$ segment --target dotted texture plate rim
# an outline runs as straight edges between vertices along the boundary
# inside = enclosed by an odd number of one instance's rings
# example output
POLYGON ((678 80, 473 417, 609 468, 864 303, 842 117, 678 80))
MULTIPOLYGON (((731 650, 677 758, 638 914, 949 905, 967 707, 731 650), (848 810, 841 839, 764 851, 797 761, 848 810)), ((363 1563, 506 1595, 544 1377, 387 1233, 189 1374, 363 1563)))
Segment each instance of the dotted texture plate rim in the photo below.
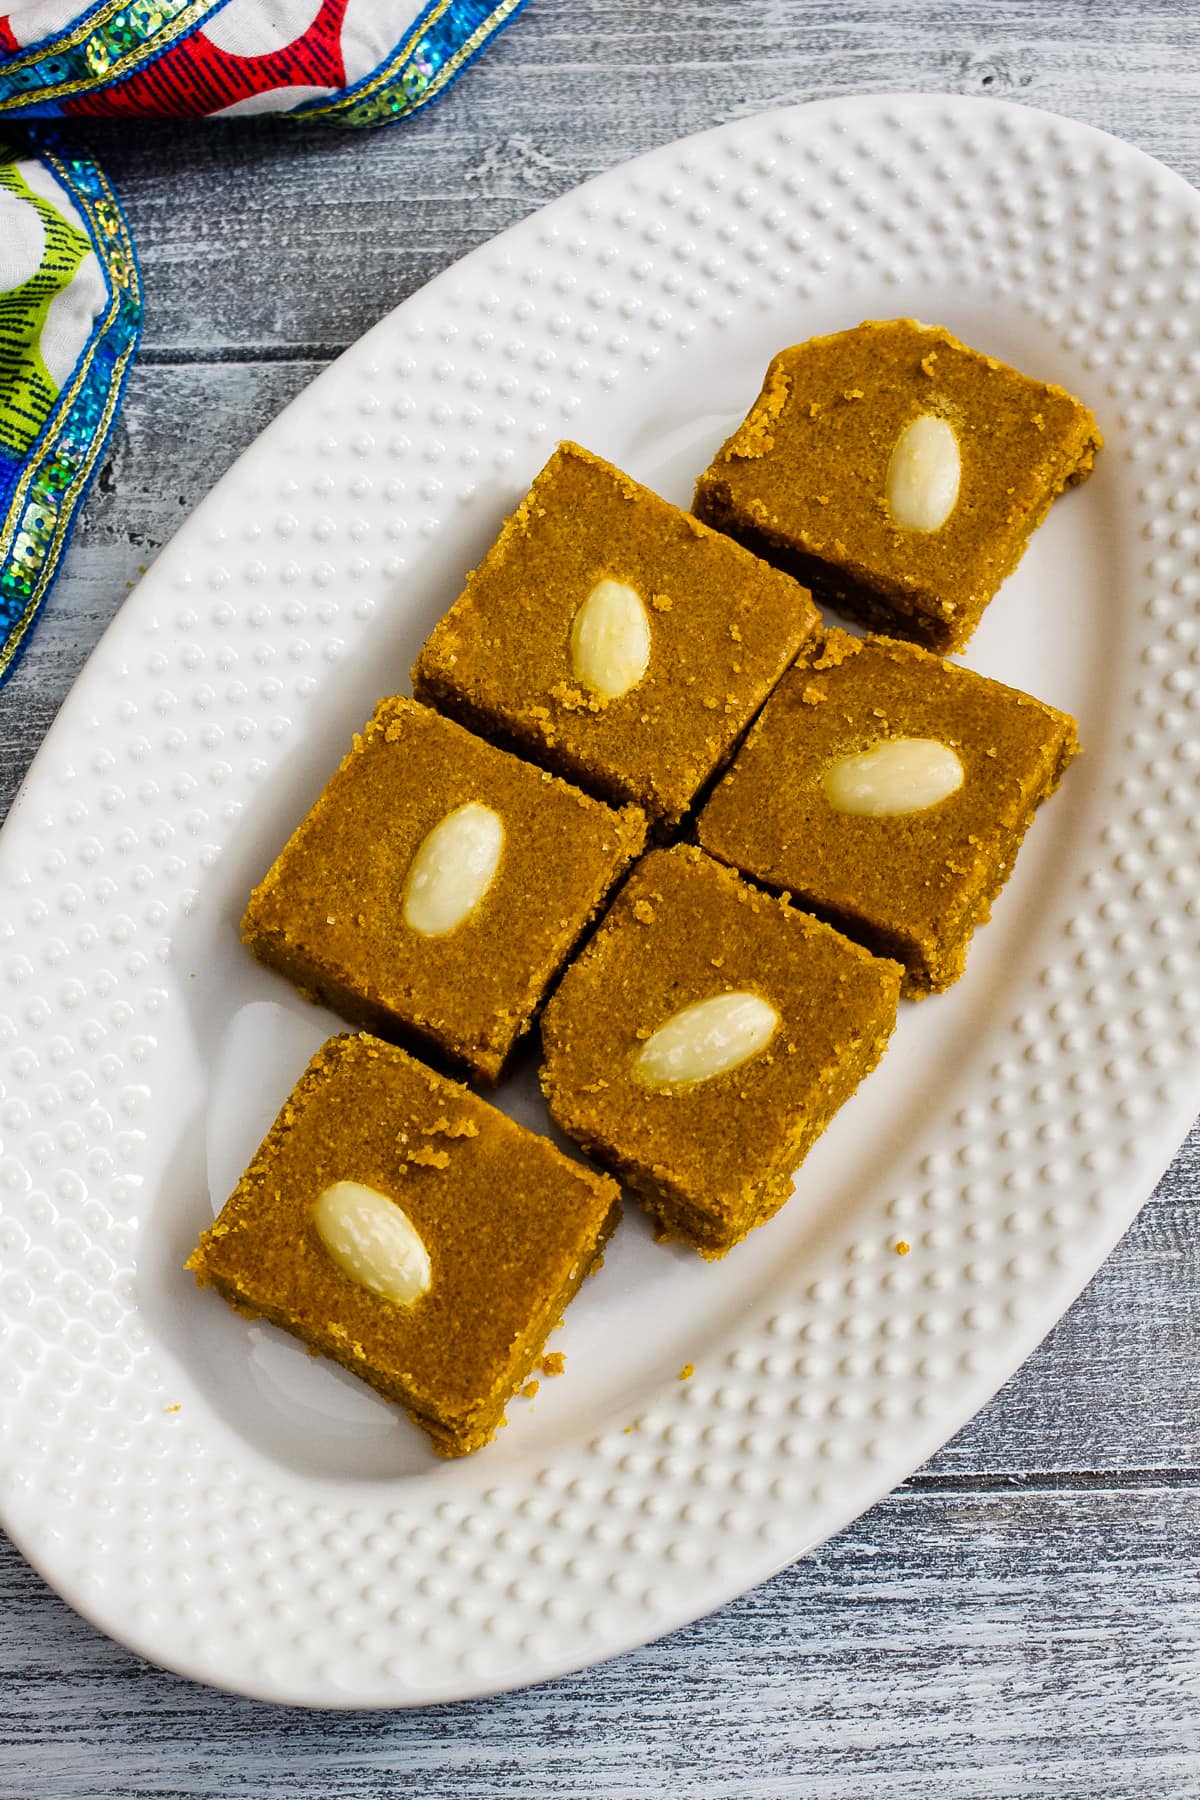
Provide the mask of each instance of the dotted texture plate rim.
POLYGON ((1180 178, 1102 133, 1028 109, 938 96, 870 96, 750 118, 651 153, 586 185, 484 247, 401 306, 301 395, 201 505, 122 609, 51 730, 0 840, 0 1519, 58 1592, 103 1628, 162 1665, 247 1695, 317 1706, 400 1706, 463 1697, 542 1680, 646 1641, 743 1591, 839 1528, 902 1479, 973 1413, 1044 1335, 1123 1233, 1191 1120, 1200 1076, 1200 639, 1200 200, 1180 178), (178 1246, 158 1242, 196 1107, 195 934, 215 911, 237 985, 236 904, 251 860, 225 857, 263 793, 278 787, 280 819, 315 787, 324 697, 372 652, 380 618, 411 582, 452 599, 456 524, 484 493, 491 524, 562 435, 636 459, 640 411, 677 364, 751 326, 776 347, 842 320, 929 308, 950 323, 982 295, 1022 316, 1101 415, 1121 502, 1122 605, 1083 804, 1002 1005, 845 1218, 830 1221, 803 1265, 770 1269, 683 1382, 664 1377, 630 1409, 565 1430, 552 1450, 435 1469, 414 1484, 296 1475, 187 1389, 187 1358, 165 1343, 152 1297, 178 1246), (900 1237, 932 1254, 897 1257, 900 1237))

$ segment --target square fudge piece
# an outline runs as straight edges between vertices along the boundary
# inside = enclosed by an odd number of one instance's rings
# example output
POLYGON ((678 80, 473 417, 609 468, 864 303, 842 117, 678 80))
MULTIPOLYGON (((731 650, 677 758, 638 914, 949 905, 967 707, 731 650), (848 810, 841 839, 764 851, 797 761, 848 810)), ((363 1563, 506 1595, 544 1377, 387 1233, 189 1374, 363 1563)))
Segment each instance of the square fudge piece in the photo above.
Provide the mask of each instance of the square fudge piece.
POLYGON ((1034 810, 1055 788, 1078 746, 1074 720, 1037 700, 903 642, 831 632, 825 643, 808 649, 779 687, 698 821, 699 841, 714 855, 767 884, 782 888, 878 953, 904 963, 906 993, 943 989, 960 975, 974 927, 987 919, 992 901, 1005 881, 1034 810))
POLYGON ((693 505, 698 516, 799 576, 823 603, 882 632, 913 639, 944 653, 965 645, 998 585, 1011 573, 1056 496, 1088 475, 1103 441, 1092 413, 1060 387, 1033 380, 963 344, 944 329, 903 319, 872 323, 784 350, 774 358, 752 411, 700 478, 693 505))
POLYGON ((501 1423, 504 1405, 525 1377, 620 1217, 619 1190, 457 1084, 432 1072, 401 1050, 367 1035, 330 1039, 312 1060, 235 1190, 187 1264, 201 1287, 211 1286, 240 1313, 283 1327, 316 1353, 332 1358, 406 1410, 444 1456, 464 1455, 487 1442, 501 1423))
POLYGON ((350 1021, 386 1036, 414 1034, 486 1080, 494 1081, 586 925, 644 840, 644 818, 636 808, 615 811, 403 697, 381 701, 372 719, 251 898, 243 923, 243 939, 255 955, 350 1021))
POLYGON ((593 940, 568 972, 544 1014, 542 1083, 554 1122, 630 1187, 664 1229, 711 1257, 719 1257, 778 1210, 791 1191, 793 1172, 840 1107, 879 1059, 895 1023, 901 975, 898 965, 874 957, 827 926, 751 886, 692 846, 652 852, 634 871, 593 940))
POLYGON ((798 585, 575 444, 559 447, 455 603, 428 639, 413 670, 415 694, 481 732, 515 747, 607 800, 638 803, 662 828, 674 825, 729 752, 819 618, 807 593, 798 585))

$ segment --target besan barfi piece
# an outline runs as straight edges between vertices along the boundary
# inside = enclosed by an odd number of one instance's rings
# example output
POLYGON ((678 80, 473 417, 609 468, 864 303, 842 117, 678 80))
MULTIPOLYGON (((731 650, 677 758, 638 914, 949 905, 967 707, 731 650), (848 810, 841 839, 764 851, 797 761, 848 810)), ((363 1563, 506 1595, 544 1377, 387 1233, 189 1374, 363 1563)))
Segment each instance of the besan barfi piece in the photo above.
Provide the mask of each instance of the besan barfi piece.
POLYGON ((894 1025, 902 972, 815 919, 747 883, 693 846, 653 852, 634 870, 596 935, 567 973, 544 1013, 542 1083, 552 1117, 564 1132, 631 1188, 666 1232, 718 1258, 777 1211, 791 1192, 793 1171, 881 1055, 894 1025))
POLYGON ((381 701, 372 719, 251 898, 243 922, 243 939, 256 956, 353 1023, 390 1037, 414 1035, 486 1081, 495 1081, 582 932, 645 839, 645 820, 637 808, 616 811, 404 697, 381 701))
POLYGON ((821 602, 888 635, 910 638, 945 654, 966 644, 994 592, 1015 567, 1056 496, 1087 477, 1103 440, 1091 411, 1059 386, 1037 381, 967 346, 942 328, 902 319, 871 323, 783 350, 772 360, 755 406, 698 481, 693 506, 699 517, 800 577, 821 602))
POLYGON ((612 1181, 589 1171, 461 1086, 432 1072, 403 1051, 366 1035, 329 1039, 311 1062, 234 1192, 187 1264, 201 1287, 212 1287, 239 1312, 281 1327, 369 1383, 428 1433, 439 1455, 460 1456, 484 1446, 501 1424, 505 1404, 534 1368, 549 1334, 598 1258, 621 1213, 619 1191, 612 1181))
POLYGON ((663 830, 676 824, 700 788, 715 773, 819 618, 807 593, 791 580, 580 447, 565 443, 556 451, 458 599, 429 637, 412 672, 416 695, 613 803, 636 802, 663 830))
POLYGON ((915 995, 944 988, 960 976, 974 929, 987 918, 1037 807, 1053 792, 1078 746, 1074 720, 1028 695, 903 643, 883 638, 855 639, 836 631, 804 652, 778 688, 697 822, 700 841, 710 853, 761 881, 785 890, 873 950, 905 964, 905 991, 915 995))

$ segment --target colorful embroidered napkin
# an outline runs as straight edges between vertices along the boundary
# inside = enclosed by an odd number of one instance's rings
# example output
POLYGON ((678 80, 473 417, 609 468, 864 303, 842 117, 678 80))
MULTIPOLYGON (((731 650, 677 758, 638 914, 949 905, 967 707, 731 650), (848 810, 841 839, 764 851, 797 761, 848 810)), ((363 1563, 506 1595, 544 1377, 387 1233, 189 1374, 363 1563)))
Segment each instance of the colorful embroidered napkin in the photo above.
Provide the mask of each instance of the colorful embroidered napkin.
POLYGON ((267 112, 353 130, 397 122, 442 94, 526 0, 432 0, 414 19, 411 0, 55 0, 18 0, 0 19, 0 121, 9 120, 13 143, 0 145, 0 682, 10 673, 49 590, 82 500, 111 433, 141 329, 142 294, 134 249, 118 202, 95 163, 72 152, 87 119, 161 116, 228 117, 267 112))
POLYGON ((112 429, 141 329, 141 297, 136 262, 124 219, 101 172, 89 162, 49 155, 38 161, 7 154, 0 166, 0 681, 10 672, 51 584, 84 495, 112 429))

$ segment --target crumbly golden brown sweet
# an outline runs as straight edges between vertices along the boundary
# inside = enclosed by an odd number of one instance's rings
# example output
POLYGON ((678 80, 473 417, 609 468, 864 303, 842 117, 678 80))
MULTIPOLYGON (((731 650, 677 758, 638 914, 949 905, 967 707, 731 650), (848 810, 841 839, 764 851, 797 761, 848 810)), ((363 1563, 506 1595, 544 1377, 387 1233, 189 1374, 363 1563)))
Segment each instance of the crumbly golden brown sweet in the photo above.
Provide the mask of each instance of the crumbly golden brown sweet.
MULTIPOLYGON (((877 959, 829 927, 741 880, 692 846, 650 853, 635 869, 596 935, 565 976, 544 1014, 542 1084, 555 1122, 631 1187, 663 1227, 711 1257, 721 1256, 780 1207, 791 1191, 793 1172, 840 1107, 879 1059, 895 1022, 901 971, 894 962, 877 959), (648 1044, 687 1008, 738 994, 777 1014, 777 1026, 749 1057, 708 1077, 667 1086, 641 1074, 648 1044)), ((721 1034, 709 1034, 704 1048, 722 1050, 721 1034)))
POLYGON ((585 926, 644 840, 644 819, 636 807, 617 812, 403 697, 385 700, 251 898, 243 923, 243 939, 256 955, 351 1021, 387 1036, 414 1033, 485 1080, 494 1081, 585 926), (494 875, 461 923, 443 935, 427 936, 408 922, 405 900, 414 860, 436 826, 465 806, 485 807, 499 819, 503 841, 494 875))
POLYGON ((620 1217, 619 1190, 457 1084, 430 1071, 403 1051, 370 1037, 346 1035, 328 1041, 311 1062, 216 1222, 202 1237, 188 1264, 200 1286, 212 1286, 237 1310, 280 1326, 359 1376, 410 1414, 443 1456, 461 1456, 486 1444, 501 1422, 504 1406, 533 1368, 547 1339, 620 1217), (408 1306, 389 1300, 350 1276, 331 1255, 313 1219, 318 1200, 334 1183, 360 1182, 402 1208, 429 1255, 429 1288, 408 1306))
POLYGON ((1103 440, 1091 411, 1060 387, 1036 381, 964 344, 940 327, 902 319, 873 322, 781 351, 773 360, 751 412, 697 482, 694 508, 698 516, 798 575, 824 603, 883 632, 914 639, 944 653, 966 644, 991 596, 1016 565, 1056 496, 1088 475, 1103 440), (902 431, 925 415, 949 423, 962 462, 956 503, 939 529, 901 529, 889 507, 889 468, 902 431))
POLYGON ((563 444, 549 461, 456 602, 428 639, 413 670, 414 693, 483 733, 513 745, 606 799, 637 802, 664 828, 674 825, 725 757, 819 618, 807 593, 786 577, 576 445, 563 444), (608 698, 580 676, 575 654, 576 620, 589 597, 606 581, 624 589, 625 617, 644 658, 620 665, 631 685, 608 698))
POLYGON ((906 964, 906 992, 916 994, 945 988, 961 974, 973 929, 987 918, 1037 806, 1054 790, 1079 745, 1073 719, 1025 694, 903 643, 883 638, 857 640, 835 630, 803 653, 777 690, 699 818, 699 841, 715 856, 766 883, 786 890, 871 948, 906 964), (830 801, 825 777, 834 764, 894 738, 933 741, 949 747, 961 763, 962 784, 931 807, 893 816, 864 816, 842 812, 830 801))

